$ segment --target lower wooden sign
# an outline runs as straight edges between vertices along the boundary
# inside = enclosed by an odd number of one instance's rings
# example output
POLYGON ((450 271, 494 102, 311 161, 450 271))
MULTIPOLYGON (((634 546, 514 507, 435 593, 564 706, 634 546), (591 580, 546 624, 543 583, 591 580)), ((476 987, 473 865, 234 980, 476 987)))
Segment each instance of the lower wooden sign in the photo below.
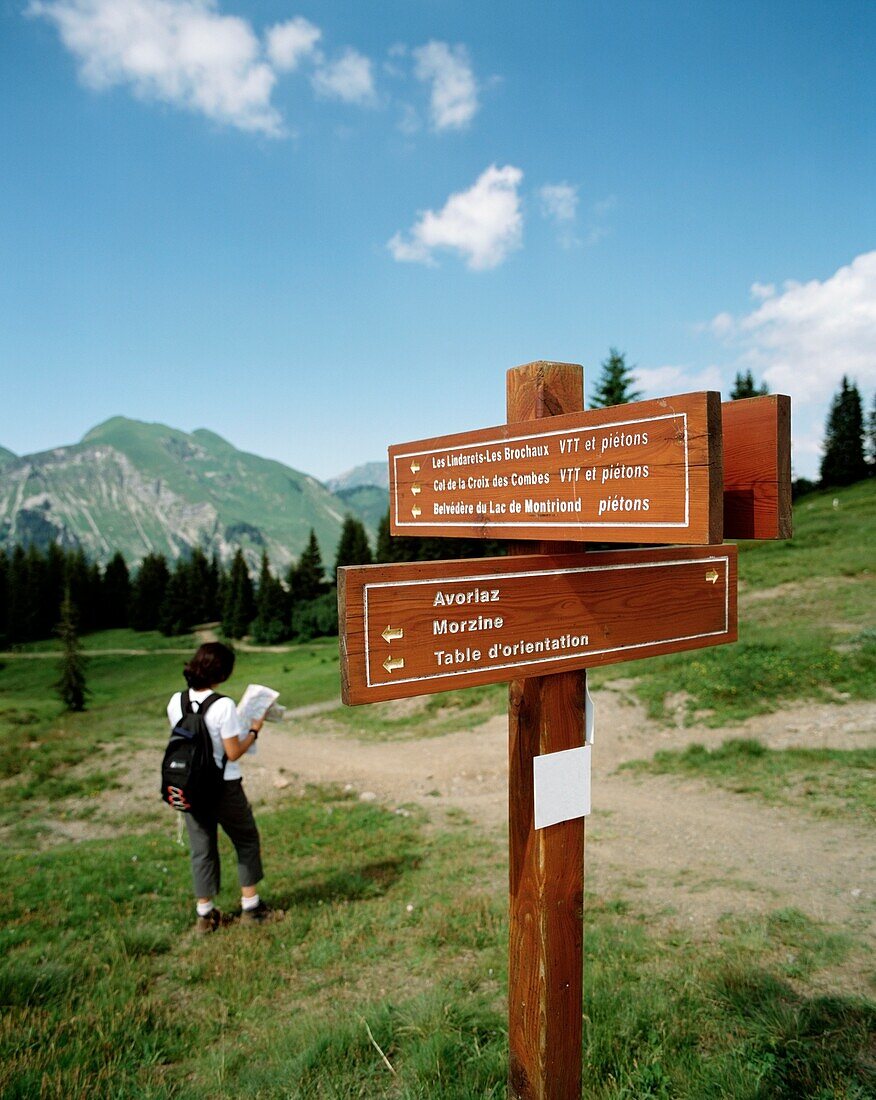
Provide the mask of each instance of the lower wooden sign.
POLYGON ((341 568, 338 572, 342 691, 344 703, 358 704, 597 666, 735 641, 737 637, 737 590, 736 547, 723 545, 462 560, 341 568))

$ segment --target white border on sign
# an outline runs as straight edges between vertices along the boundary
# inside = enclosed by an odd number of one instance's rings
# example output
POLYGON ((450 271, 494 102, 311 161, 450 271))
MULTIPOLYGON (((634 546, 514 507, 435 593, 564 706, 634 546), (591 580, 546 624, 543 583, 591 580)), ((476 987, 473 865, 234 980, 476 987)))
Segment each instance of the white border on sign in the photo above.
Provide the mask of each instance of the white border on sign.
POLYGON ((642 417, 607 424, 533 433, 507 438, 500 437, 469 444, 459 444, 422 451, 405 452, 394 456, 393 484, 396 527, 430 527, 443 525, 488 528, 510 527, 517 528, 540 528, 551 526, 581 529, 610 527, 635 529, 642 528, 687 528, 689 524, 690 473, 689 466, 687 412, 680 412, 642 417), (399 483, 397 465, 401 460, 454 451, 461 451, 555 436, 607 430, 645 423, 678 418, 683 419, 685 493, 683 521, 567 521, 551 524, 543 519, 535 522, 466 518, 459 522, 445 519, 418 520, 403 520, 399 518, 398 487, 399 483))
POLYGON ((366 687, 382 687, 396 684, 420 682, 548 663, 556 663, 585 657, 723 635, 729 632, 729 581, 730 565, 729 556, 715 556, 658 562, 624 563, 526 571, 514 571, 483 575, 365 583, 363 591, 366 687), (620 646, 584 649, 559 657, 553 656, 482 665, 476 668, 432 673, 420 676, 371 681, 369 630, 369 589, 375 589, 444 584, 466 584, 532 577, 565 576, 581 573, 669 567, 687 565, 720 564, 724 564, 724 627, 718 630, 620 646))

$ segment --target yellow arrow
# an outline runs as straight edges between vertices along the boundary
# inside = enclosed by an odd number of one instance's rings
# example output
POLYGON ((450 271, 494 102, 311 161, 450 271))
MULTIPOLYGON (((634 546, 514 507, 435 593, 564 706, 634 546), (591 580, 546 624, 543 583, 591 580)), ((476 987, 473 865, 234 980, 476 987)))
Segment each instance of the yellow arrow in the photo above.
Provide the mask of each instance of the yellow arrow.
POLYGON ((419 495, 422 491, 420 485, 415 483, 411 487, 411 493, 415 496, 419 495))
POLYGON ((404 669, 405 663, 404 658, 387 658, 383 663, 384 669, 388 672, 404 669))
POLYGON ((719 578, 719 574, 716 570, 712 569, 707 573, 705 577, 706 581, 715 584, 719 578))
POLYGON ((415 518, 419 517, 422 513, 418 505, 414 505, 411 510, 412 516, 415 518))
POLYGON ((411 463, 410 468, 411 472, 416 475, 421 468, 420 464, 415 460, 411 463))
POLYGON ((389 643, 395 640, 401 640, 404 636, 404 628, 394 628, 390 626, 387 626, 381 635, 387 643, 389 643))

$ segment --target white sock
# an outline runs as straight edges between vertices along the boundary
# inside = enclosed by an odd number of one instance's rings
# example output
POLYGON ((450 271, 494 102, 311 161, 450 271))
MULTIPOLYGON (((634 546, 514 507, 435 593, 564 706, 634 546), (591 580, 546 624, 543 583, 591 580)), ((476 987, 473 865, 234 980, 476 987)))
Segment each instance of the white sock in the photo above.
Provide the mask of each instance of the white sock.
POLYGON ((260 899, 258 893, 251 897, 242 897, 241 902, 243 911, 247 911, 254 910, 260 903, 260 899))
POLYGON ((213 902, 212 899, 205 902, 198 901, 196 905, 198 915, 202 917, 209 916, 213 908, 213 902))

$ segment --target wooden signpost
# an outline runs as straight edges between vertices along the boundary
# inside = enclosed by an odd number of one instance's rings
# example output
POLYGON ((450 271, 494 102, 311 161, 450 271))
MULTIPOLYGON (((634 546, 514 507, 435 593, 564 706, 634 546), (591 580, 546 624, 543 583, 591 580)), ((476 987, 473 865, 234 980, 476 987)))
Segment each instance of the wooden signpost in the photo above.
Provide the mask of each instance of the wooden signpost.
POLYGON ((342 689, 344 703, 357 704, 597 666, 736 640, 736 547, 716 546, 479 559, 348 568, 339 573, 340 634, 343 640, 342 689))
POLYGON ((721 541, 721 407, 718 393, 695 393, 672 398, 552 417, 548 427, 519 422, 499 427, 394 446, 389 449, 391 533, 409 534, 515 538, 592 539, 602 542, 709 543, 721 541))
POLYGON ((393 533, 538 540, 511 546, 511 557, 344 568, 337 571, 343 700, 351 704, 412 696, 483 683, 509 681, 509 1095, 514 1100, 577 1100, 581 1093, 584 816, 536 829, 534 809, 534 759, 583 746, 585 737, 585 668, 737 640, 736 549, 721 543, 723 538, 778 538, 790 536, 790 409, 784 396, 721 404, 717 393, 700 393, 583 413, 583 372, 577 365, 537 362, 507 372, 507 426, 390 447, 391 529, 393 533), (582 553, 580 540, 677 545, 582 553))

